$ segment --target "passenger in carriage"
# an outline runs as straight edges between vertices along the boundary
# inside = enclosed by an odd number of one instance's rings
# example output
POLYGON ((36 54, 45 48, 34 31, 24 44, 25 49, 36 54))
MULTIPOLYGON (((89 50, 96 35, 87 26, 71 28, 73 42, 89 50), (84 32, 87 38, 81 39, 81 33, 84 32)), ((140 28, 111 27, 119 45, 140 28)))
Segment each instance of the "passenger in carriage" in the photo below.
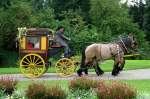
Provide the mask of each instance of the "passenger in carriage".
POLYGON ((34 45, 29 39, 27 43, 27 48, 31 49, 32 47, 33 49, 34 45))
POLYGON ((57 28, 54 39, 55 42, 60 44, 63 48, 64 46, 64 57, 69 57, 71 53, 71 51, 68 44, 68 41, 70 41, 70 38, 66 37, 64 34, 65 28, 62 26, 61 26, 57 28))

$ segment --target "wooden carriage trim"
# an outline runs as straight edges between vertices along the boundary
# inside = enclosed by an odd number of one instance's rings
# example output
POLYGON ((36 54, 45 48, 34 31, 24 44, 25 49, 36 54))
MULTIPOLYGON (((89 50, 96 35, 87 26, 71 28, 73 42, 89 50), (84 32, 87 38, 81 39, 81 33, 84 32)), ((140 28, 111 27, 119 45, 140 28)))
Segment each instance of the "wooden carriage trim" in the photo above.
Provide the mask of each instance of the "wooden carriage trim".
POLYGON ((47 52, 44 50, 45 51, 41 50, 21 50, 20 53, 42 53, 43 54, 47 52))

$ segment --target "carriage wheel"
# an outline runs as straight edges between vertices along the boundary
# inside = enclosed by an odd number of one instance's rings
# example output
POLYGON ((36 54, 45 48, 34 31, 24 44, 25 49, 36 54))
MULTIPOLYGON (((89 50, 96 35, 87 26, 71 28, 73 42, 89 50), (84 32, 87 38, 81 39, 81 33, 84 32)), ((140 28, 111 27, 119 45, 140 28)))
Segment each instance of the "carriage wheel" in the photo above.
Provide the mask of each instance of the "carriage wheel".
POLYGON ((23 74, 28 77, 32 78, 39 77, 43 74, 46 69, 45 67, 45 63, 43 59, 40 55, 36 54, 29 54, 25 55, 21 60, 20 63, 20 69, 23 74))
POLYGON ((57 62, 55 66, 56 72, 57 73, 61 76, 63 77, 67 77, 72 75, 73 74, 75 69, 74 63, 71 59, 65 58, 63 58, 61 59, 57 62))

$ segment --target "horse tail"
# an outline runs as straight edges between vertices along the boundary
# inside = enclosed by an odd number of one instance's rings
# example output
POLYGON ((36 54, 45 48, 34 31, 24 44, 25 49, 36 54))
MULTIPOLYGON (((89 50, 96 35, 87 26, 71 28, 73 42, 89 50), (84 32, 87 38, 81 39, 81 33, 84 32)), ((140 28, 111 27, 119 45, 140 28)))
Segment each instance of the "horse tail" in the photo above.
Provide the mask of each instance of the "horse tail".
POLYGON ((85 64, 85 57, 86 59, 85 52, 86 48, 85 47, 82 51, 82 54, 81 63, 80 67, 83 68, 85 64))

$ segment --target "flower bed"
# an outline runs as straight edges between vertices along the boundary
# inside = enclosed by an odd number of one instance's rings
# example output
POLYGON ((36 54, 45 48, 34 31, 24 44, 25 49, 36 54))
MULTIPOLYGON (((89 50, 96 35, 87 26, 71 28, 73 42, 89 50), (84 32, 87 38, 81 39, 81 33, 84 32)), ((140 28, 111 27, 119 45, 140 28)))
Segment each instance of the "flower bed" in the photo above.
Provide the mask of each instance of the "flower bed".
POLYGON ((60 86, 49 86, 42 83, 32 83, 26 87, 28 89, 21 90, 16 88, 17 81, 13 80, 11 80, 6 77, 5 79, 3 78, 0 79, 0 90, 1 88, 0 94, 0 98, 5 97, 3 96, 7 97, 3 99, 134 99, 139 99, 139 97, 144 97, 138 93, 137 95, 137 90, 128 85, 124 83, 116 81, 111 81, 93 80, 83 77, 77 78, 70 80, 68 86, 67 91, 62 89, 60 86), (8 89, 13 88, 13 90, 12 94, 4 94, 4 92, 6 88, 8 88, 8 89), (4 95, 9 95, 7 96, 4 95), (7 87, 6 86, 7 84, 7 87))

